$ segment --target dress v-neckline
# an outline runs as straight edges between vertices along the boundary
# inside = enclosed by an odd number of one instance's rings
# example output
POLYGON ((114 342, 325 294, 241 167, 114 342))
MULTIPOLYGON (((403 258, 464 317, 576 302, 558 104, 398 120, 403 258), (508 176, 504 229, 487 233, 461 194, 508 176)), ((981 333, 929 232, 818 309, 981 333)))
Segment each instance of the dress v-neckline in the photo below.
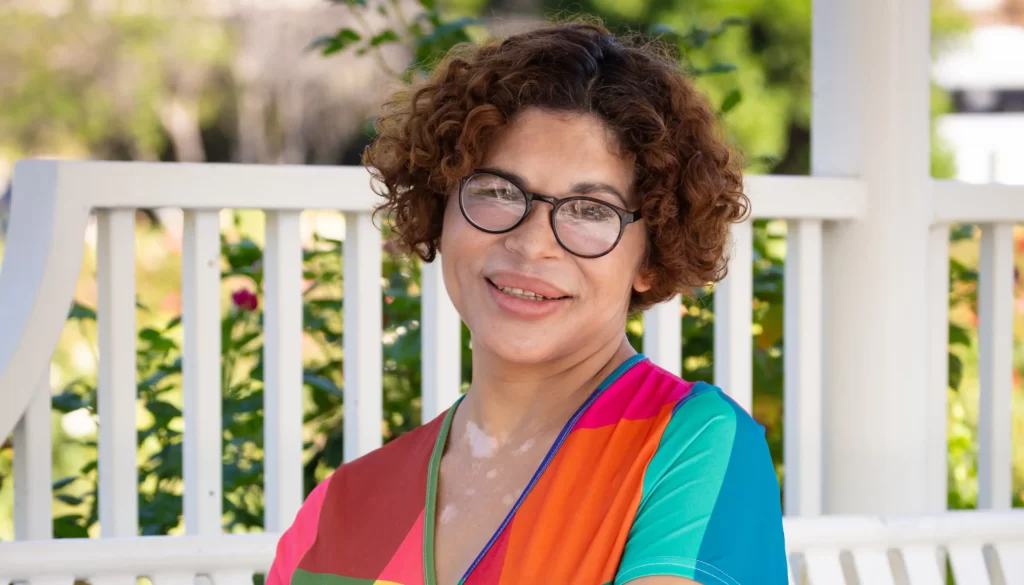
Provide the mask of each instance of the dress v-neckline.
MULTIPOLYGON (((600 395, 635 364, 646 359, 645 355, 639 353, 630 357, 609 374, 566 423, 561 430, 536 471, 499 526, 460 579, 457 585, 464 585, 472 572, 487 554, 501 535, 559 450, 571 431, 585 412, 590 408, 600 395)), ((437 585, 435 561, 435 526, 437 495, 441 460, 448 440, 455 413, 465 396, 465 393, 458 398, 445 415, 429 460, 424 519, 423 552, 424 585, 437 585)))

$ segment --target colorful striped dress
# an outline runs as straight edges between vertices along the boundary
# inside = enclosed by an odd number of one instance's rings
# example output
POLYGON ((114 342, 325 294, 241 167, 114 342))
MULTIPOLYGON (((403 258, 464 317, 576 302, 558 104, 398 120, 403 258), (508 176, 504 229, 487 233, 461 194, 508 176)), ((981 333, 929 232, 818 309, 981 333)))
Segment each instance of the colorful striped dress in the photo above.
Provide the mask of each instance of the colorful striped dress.
MULTIPOLYGON (((705 585, 785 585, 787 581, 779 489, 762 427, 715 386, 683 381, 639 355, 629 360, 611 374, 569 420, 511 511, 460 581, 460 585, 620 585, 644 576, 679 575, 705 585)), ((439 464, 456 407, 436 419, 400 437, 380 449, 339 468, 310 494, 292 525, 282 536, 266 585, 435 585, 433 536, 439 464)))

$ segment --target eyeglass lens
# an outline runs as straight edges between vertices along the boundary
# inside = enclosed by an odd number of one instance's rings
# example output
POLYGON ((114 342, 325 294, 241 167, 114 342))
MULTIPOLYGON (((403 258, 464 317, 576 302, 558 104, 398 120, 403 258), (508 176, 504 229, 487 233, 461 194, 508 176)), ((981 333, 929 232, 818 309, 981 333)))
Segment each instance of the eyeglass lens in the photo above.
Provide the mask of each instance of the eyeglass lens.
MULTIPOLYGON (((557 206, 552 226, 561 245, 574 254, 582 256, 598 256, 611 250, 619 239, 622 224, 618 213, 608 205, 593 200, 572 199, 557 206)), ((487 232, 500 233, 510 229, 522 220, 527 211, 527 197, 515 184, 499 176, 483 173, 478 173, 468 178, 463 185, 460 195, 462 207, 469 221, 477 227, 487 232)))

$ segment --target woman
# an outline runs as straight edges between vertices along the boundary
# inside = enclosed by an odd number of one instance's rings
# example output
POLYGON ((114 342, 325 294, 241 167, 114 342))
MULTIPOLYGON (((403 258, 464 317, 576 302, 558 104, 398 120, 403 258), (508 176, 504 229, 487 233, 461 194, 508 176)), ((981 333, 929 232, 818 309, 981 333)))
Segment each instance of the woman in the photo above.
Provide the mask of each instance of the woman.
POLYGON ((739 164, 718 134, 716 116, 668 55, 617 40, 598 24, 561 24, 507 38, 504 42, 454 51, 429 80, 388 102, 365 160, 377 176, 401 247, 429 261, 442 253, 444 285, 473 338, 472 387, 448 412, 368 455, 341 467, 311 493, 290 529, 282 536, 268 585, 415 584, 420 585, 499 584, 773 585, 787 583, 778 485, 761 427, 716 387, 680 380, 634 352, 624 333, 628 314, 721 278, 730 224, 744 219, 748 208, 739 164))

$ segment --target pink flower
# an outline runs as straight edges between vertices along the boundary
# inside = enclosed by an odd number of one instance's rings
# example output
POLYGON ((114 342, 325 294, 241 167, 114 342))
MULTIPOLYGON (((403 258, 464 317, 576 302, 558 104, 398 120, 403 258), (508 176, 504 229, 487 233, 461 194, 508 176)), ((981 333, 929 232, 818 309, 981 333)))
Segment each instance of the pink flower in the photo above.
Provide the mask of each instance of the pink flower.
POLYGON ((232 295, 232 300, 234 304, 239 310, 246 311, 255 311, 259 305, 259 300, 255 293, 254 293, 248 289, 243 288, 235 291, 232 295))

